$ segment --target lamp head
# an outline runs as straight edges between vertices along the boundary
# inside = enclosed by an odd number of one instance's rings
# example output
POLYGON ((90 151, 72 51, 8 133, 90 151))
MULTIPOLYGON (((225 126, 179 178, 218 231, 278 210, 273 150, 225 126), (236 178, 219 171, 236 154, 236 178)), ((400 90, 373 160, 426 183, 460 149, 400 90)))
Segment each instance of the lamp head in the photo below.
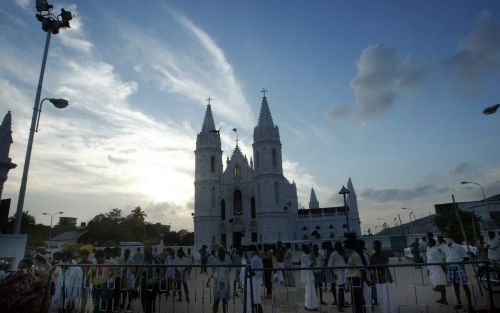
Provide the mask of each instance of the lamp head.
POLYGON ((70 104, 69 103, 66 99, 59 99, 51 98, 49 99, 48 99, 56 108, 61 109, 66 107, 70 104))
POLYGON ((500 106, 500 104, 496 104, 496 105, 491 106, 484 109, 483 112, 485 115, 489 115, 495 113, 498 109, 500 106))
POLYGON ((471 182, 466 181, 462 181, 461 184, 467 184, 471 182))
POLYGON ((59 212, 58 213, 58 214, 62 214, 65 213, 61 211, 59 212))

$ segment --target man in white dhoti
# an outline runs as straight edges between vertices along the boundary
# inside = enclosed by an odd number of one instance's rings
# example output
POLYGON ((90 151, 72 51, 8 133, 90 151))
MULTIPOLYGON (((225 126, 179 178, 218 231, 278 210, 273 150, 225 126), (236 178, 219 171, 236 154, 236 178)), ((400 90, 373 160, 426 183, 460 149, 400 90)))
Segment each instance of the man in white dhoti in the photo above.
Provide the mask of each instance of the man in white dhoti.
POLYGON ((263 272, 263 264, 261 258, 257 255, 257 246, 251 245, 253 246, 248 247, 247 255, 247 259, 251 269, 249 274, 247 278, 247 289, 248 287, 246 302, 247 300, 247 312, 263 313, 263 308, 262 308, 260 292, 262 282, 263 272), (253 305, 253 311, 252 308, 252 303, 253 305))
MULTIPOLYGON (((435 303, 442 305, 448 305, 446 297, 446 290, 445 285, 447 285, 447 278, 442 265, 431 265, 427 267, 429 274, 429 278, 431 283, 434 287, 434 291, 440 292, 441 298, 435 303)), ((427 263, 440 263, 444 261, 443 257, 436 244, 436 242, 432 237, 428 241, 427 259, 427 263)))
MULTIPOLYGON (((310 269, 301 269, 301 281, 304 285, 305 291, 305 295, 304 306, 306 310, 311 311, 318 311, 318 302, 315 289, 314 272, 310 269)), ((302 248, 303 253, 301 256, 301 262, 300 264, 301 268, 309 268, 313 266, 314 262, 308 245, 303 245, 302 248)))

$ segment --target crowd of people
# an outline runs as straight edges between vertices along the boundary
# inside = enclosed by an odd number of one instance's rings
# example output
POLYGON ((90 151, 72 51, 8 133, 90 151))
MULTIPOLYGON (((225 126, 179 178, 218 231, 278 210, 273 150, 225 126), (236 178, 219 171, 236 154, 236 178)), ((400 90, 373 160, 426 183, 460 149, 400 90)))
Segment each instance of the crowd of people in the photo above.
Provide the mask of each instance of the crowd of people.
MULTIPOLYGON (((292 245, 281 243, 232 247, 227 250, 222 246, 209 248, 204 245, 199 251, 199 264, 189 249, 166 247, 160 254, 154 254, 151 245, 145 244, 143 251, 138 247, 132 256, 132 250, 117 248, 94 249, 89 245, 83 246, 76 254, 68 251, 54 253, 50 259, 45 248, 37 248, 34 258, 21 260, 17 271, 5 276, 0 268, 0 308, 8 308, 8 312, 62 312, 105 312, 128 311, 136 300, 140 302, 144 313, 156 313, 157 303, 163 297, 180 302, 190 302, 190 283, 192 272, 196 271, 205 276, 202 283, 212 290, 212 312, 217 313, 220 306, 223 313, 228 312, 228 302, 231 297, 239 297, 246 288, 246 299, 241 298, 241 303, 246 303, 248 312, 263 313, 262 298, 272 298, 277 286, 292 287, 299 286, 304 288, 304 308, 308 311, 318 311, 321 305, 335 305, 340 313, 350 306, 355 313, 372 312, 373 307, 379 305, 382 312, 398 312, 397 288, 388 262, 393 253, 382 249, 382 242, 374 240, 371 247, 365 247, 365 242, 350 233, 343 241, 302 244, 300 259, 294 259, 292 245)), ((455 310, 463 307, 460 288, 464 290, 468 312, 474 312, 467 274, 463 264, 452 264, 473 258, 483 258, 499 261, 499 236, 490 231, 488 241, 474 254, 471 249, 456 243, 452 235, 434 237, 432 233, 428 233, 424 240, 415 242, 411 247, 418 268, 426 269, 433 288, 440 296, 436 303, 440 305, 448 305, 445 286, 452 285, 456 299, 455 310), (422 248, 425 241, 425 254, 422 248)))

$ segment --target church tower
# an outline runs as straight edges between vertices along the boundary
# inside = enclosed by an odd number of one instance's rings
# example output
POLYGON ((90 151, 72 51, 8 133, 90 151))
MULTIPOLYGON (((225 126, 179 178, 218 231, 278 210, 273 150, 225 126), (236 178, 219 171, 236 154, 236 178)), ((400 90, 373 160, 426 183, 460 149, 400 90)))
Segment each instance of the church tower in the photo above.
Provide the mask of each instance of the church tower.
POLYGON ((359 214, 357 202, 357 198, 352 182, 351 178, 350 177, 347 183, 347 188, 349 192, 347 196, 347 204, 349 207, 349 222, 351 231, 356 233, 359 237, 361 234, 361 230, 359 214))
POLYGON ((314 188, 311 188, 311 192, 309 204, 309 209, 313 209, 318 208, 320 207, 315 192, 314 188))
POLYGON ((210 103, 208 103, 201 132, 197 135, 195 155, 195 177, 194 222, 195 248, 198 249, 203 245, 210 247, 220 242, 220 233, 218 225, 220 214, 219 206, 218 206, 220 191, 222 171, 223 169, 221 144, 220 135, 215 126, 210 103))
POLYGON ((259 241, 273 242, 289 237, 288 233, 289 213, 287 204, 288 200, 289 188, 288 183, 283 175, 282 160, 282 147, 278 127, 274 124, 265 94, 266 90, 264 88, 259 118, 257 126, 254 129, 253 157, 254 163, 254 186, 257 197, 257 217, 259 228, 259 241))
POLYGON ((9 110, 4 118, 0 127, 0 200, 3 188, 3 185, 7 179, 8 174, 9 170, 15 168, 17 165, 12 162, 9 156, 10 147, 13 142, 12 137, 11 122, 11 114, 9 110))

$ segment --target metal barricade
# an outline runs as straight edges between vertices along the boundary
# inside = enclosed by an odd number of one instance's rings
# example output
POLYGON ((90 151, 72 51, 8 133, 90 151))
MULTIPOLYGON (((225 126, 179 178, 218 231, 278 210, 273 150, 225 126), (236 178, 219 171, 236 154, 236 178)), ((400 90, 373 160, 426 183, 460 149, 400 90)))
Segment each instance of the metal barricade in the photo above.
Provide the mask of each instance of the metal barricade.
MULTIPOLYGON (((142 312, 147 313, 180 312, 197 313, 214 312, 217 305, 219 312, 238 313, 260 313, 305 312, 304 301, 312 297, 318 299, 315 308, 320 312, 339 312, 339 302, 344 302, 340 309, 347 312, 441 312, 445 306, 437 306, 435 287, 430 282, 427 271, 432 266, 456 266, 463 269, 470 279, 462 284, 469 287, 473 307, 477 310, 485 309, 490 311, 499 306, 500 296, 499 263, 472 261, 470 262, 414 264, 415 263, 402 263, 370 266, 316 267, 305 268, 297 267, 255 269, 246 264, 241 284, 242 292, 237 297, 233 274, 229 276, 229 281, 221 282, 217 281, 210 275, 200 273, 201 265, 192 265, 185 276, 171 276, 177 267, 187 267, 180 265, 103 265, 61 264, 62 282, 60 294, 63 299, 59 308, 62 312, 142 312), (355 269, 372 273, 371 282, 351 278, 341 284, 337 282, 326 286, 326 281, 305 280, 302 274, 306 271, 327 272, 343 271, 355 269), (282 271, 285 278, 283 284, 272 280, 277 271, 282 271), (373 299, 378 299, 378 305, 374 305, 373 299), (306 292, 315 293, 306 296, 306 292), (228 301, 216 301, 221 298, 228 301), (334 299, 337 305, 332 305, 334 299), (255 278, 262 276, 262 280, 255 278)), ((452 285, 446 285, 445 289, 450 309, 457 303, 452 285)), ((223 268, 243 270, 243 266, 233 265, 219 266, 207 265, 209 272, 223 268)), ((468 303, 463 293, 461 297, 464 307, 468 303)))

